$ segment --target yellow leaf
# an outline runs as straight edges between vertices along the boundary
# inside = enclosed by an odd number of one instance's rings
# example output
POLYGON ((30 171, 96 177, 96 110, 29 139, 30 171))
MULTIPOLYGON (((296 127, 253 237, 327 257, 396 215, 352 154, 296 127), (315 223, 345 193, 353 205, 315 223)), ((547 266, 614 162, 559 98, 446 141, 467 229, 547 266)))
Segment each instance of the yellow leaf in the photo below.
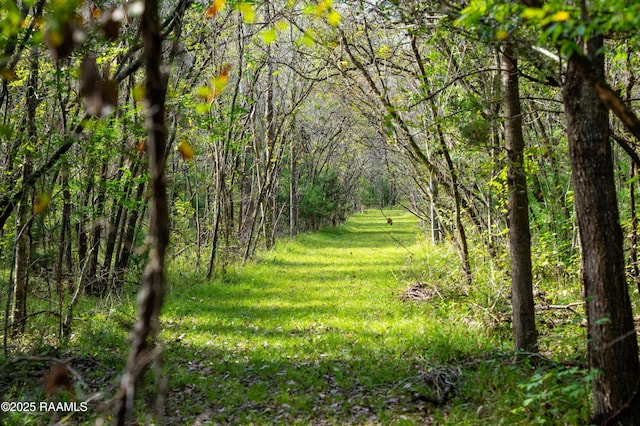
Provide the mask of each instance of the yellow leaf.
POLYGON ((327 22, 331 25, 335 27, 337 27, 340 23, 342 19, 342 17, 340 13, 334 10, 332 10, 328 13, 327 18, 327 22))
POLYGON ((196 95, 201 98, 208 101, 212 101, 215 97, 213 92, 211 88, 208 86, 201 86, 196 89, 196 95))
POLYGON ((568 12, 566 11, 559 11, 553 15, 552 20, 557 22, 564 21, 568 20, 568 19, 570 16, 568 12))
POLYGON ((506 40, 508 37, 508 33, 504 30, 498 30, 496 33, 496 38, 499 40, 506 40))
POLYGON ((378 52, 378 56, 379 56, 384 59, 388 59, 391 55, 391 50, 389 46, 387 45, 383 45, 379 48, 378 52))
POLYGON ((218 76, 212 79, 211 82, 214 88, 215 93, 216 97, 225 88, 228 81, 230 68, 230 64, 225 64, 221 70, 218 76))
POLYGON ((277 29, 273 27, 271 27, 271 28, 263 30, 260 34, 262 39, 265 44, 269 44, 274 43, 277 37, 277 29))
POLYGON ((209 19, 214 17, 216 15, 221 11, 223 10, 226 4, 226 0, 214 0, 214 1, 210 7, 205 11, 205 17, 209 19))
POLYGON ((201 103, 195 106, 197 107, 195 108, 196 112, 200 114, 204 114, 210 111, 212 106, 212 103, 201 103))
POLYGON ((41 193, 36 196, 36 197, 35 201, 33 205, 33 212, 36 214, 40 214, 44 212, 44 211, 48 206, 50 202, 50 198, 49 194, 41 193))
POLYGON ((306 46, 307 47, 312 47, 315 43, 314 34, 312 30, 308 29, 306 31, 305 29, 303 36, 299 37, 296 41, 297 44, 306 46))
POLYGON ((282 20, 280 20, 276 22, 275 27, 280 31, 285 31, 289 29, 289 25, 286 21, 282 20))
POLYGON ((145 88, 144 84, 137 84, 133 89, 133 97, 135 101, 139 102, 143 100, 145 98, 146 94, 146 88, 145 88))
POLYGON ((255 22, 255 13, 254 4, 246 2, 242 2, 238 4, 237 8, 243 16, 243 20, 245 24, 250 24, 255 22))
POLYGON ((321 0, 317 5, 315 9, 315 14, 320 17, 325 15, 324 14, 330 9, 333 4, 333 0, 321 0))
POLYGON ((184 160, 191 160, 194 158, 195 154, 195 149, 188 141, 184 140, 179 143, 179 144, 177 149, 180 154, 184 160))

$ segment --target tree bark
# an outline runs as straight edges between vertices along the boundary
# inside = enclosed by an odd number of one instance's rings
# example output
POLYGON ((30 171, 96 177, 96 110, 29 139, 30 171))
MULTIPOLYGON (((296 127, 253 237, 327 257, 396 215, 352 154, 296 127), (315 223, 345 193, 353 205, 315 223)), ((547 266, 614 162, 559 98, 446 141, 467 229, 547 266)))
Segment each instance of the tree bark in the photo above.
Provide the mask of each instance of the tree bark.
MULTIPOLYGON (((626 281, 625 272, 622 231, 619 222, 607 109, 584 74, 581 58, 574 55, 569 58, 563 92, 574 187, 575 208, 579 226, 582 251, 582 274, 588 321, 588 356, 590 368, 598 373, 592 383, 594 406, 593 422, 600 424, 640 424, 640 406, 637 402, 640 367, 638 360, 638 346, 626 281)), ((591 64, 593 74, 604 77, 603 36, 595 36, 584 47, 586 53, 594 58, 591 64)))
POLYGON ((535 311, 533 295, 531 255, 531 241, 528 212, 529 208, 526 176, 524 166, 524 151, 525 145, 522 128, 522 117, 520 101, 517 60, 512 46, 506 43, 501 58, 505 119, 505 144, 507 159, 508 210, 509 228, 510 273, 512 288, 513 328, 515 349, 518 351, 537 352, 537 334, 535 320, 535 311))
POLYGON ((158 356, 155 339, 159 331, 159 318, 164 299, 165 289, 165 273, 164 268, 166 251, 169 241, 169 215, 166 172, 167 134, 165 122, 166 79, 162 73, 162 38, 159 17, 159 7, 158 0, 146 0, 141 22, 141 30, 144 46, 144 59, 146 74, 146 119, 149 165, 151 176, 152 197, 150 227, 149 231, 151 244, 150 258, 144 273, 138 297, 138 307, 137 320, 133 332, 131 349, 116 401, 114 416, 114 424, 125 425, 132 411, 136 389, 136 384, 146 366, 158 356))
MULTIPOLYGON (((16 219, 15 273, 11 317, 11 321, 13 325, 12 334, 16 335, 25 332, 27 314, 27 291, 28 287, 31 257, 31 227, 32 223, 31 208, 31 191, 26 190, 21 193, 16 219)), ((29 143, 36 144, 37 129, 36 124, 36 110, 38 102, 36 95, 36 88, 38 84, 39 63, 37 54, 35 50, 31 54, 30 66, 31 70, 26 94, 27 118, 26 129, 29 143)), ((24 183, 31 174, 33 168, 31 154, 28 149, 24 151, 22 169, 22 182, 24 183)))

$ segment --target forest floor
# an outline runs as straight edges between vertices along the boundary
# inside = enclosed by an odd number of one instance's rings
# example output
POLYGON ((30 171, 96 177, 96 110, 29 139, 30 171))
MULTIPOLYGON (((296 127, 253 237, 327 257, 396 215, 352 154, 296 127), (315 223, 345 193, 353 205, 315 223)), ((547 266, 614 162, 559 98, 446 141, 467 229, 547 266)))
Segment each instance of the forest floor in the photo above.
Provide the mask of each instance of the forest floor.
MULTIPOLYGON (((588 385, 580 363, 583 340, 574 321, 555 320, 553 330, 541 331, 541 348, 545 356, 533 361, 514 361, 507 318, 508 304, 504 282, 467 287, 459 280, 458 257, 450 245, 434 246, 422 241, 417 219, 400 209, 383 212, 394 220, 390 226, 381 212, 373 210, 352 216, 345 225, 284 240, 250 264, 228 267, 225 273, 211 282, 201 279, 184 263, 171 264, 169 290, 162 317, 163 369, 167 382, 162 423, 171 425, 224 424, 573 424, 587 422, 589 409, 588 385), (567 333, 559 346, 545 348, 545 338, 557 343, 559 332, 567 333)), ((86 306, 79 316, 76 334, 68 348, 58 350, 57 357, 69 359, 83 376, 86 395, 113 390, 127 354, 127 335, 133 323, 133 295, 101 306, 86 306)), ((38 390, 29 390, 27 381, 14 380, 4 399, 39 398, 38 390)), ((151 396, 137 404, 139 424, 156 424, 150 414, 151 396)), ((6 420, 18 424, 42 424, 43 413, 13 415, 6 420)), ((88 412, 69 416, 66 424, 93 424, 96 414, 93 405, 88 412)), ((148 396, 154 387, 151 370, 144 385, 148 396)), ((13 374, 38 375, 24 365, 13 374)))

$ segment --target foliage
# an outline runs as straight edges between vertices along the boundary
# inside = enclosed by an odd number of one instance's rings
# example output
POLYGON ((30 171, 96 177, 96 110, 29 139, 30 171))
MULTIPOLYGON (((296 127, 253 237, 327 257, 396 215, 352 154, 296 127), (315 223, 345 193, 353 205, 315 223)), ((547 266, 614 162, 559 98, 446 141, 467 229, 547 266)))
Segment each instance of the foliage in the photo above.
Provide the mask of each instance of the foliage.
MULTIPOLYGON (((588 20, 577 6, 554 0, 532 8, 521 2, 473 0, 459 8, 450 2, 322 1, 255 2, 214 0, 207 3, 173 2, 162 9, 166 50, 168 139, 167 175, 172 228, 171 291, 164 335, 171 374, 167 407, 192 420, 208 410, 212 422, 433 422, 470 424, 551 422, 559 414, 567 424, 588 421, 583 383, 588 371, 563 367, 563 362, 583 364, 586 339, 579 287, 580 257, 568 150, 559 89, 568 55, 581 52, 574 39, 606 34, 607 78, 630 106, 636 98, 638 4, 621 0, 591 2, 588 20), (506 200, 508 196, 498 55, 505 43, 514 43, 519 56, 534 274, 541 354, 559 364, 535 366, 510 362, 511 319, 508 277, 506 200), (427 377, 440 368, 455 377, 459 394, 441 407, 424 401, 439 397, 427 377), (405 303, 395 299, 407 286, 420 289, 429 302, 405 303), (394 222, 387 226, 373 209, 334 229, 362 207, 381 208, 394 222), (414 218, 391 208, 400 204, 421 220, 421 236, 414 242, 414 218), (472 265, 474 286, 464 285, 464 251, 472 265), (323 231, 285 241, 281 238, 316 229, 323 231)), ((5 338, 6 356, 50 350, 57 356, 79 356, 95 390, 109 388, 122 363, 133 310, 133 297, 148 254, 148 162, 139 22, 140 1, 121 7, 64 0, 53 2, 1 2, 0 21, 0 147, 0 263, 3 295, 13 294, 16 264, 30 265, 25 335, 5 338), (29 255, 15 262, 19 237, 29 236, 29 255), (21 211, 29 224, 18 225, 21 211)), ((616 176, 630 272, 635 264, 637 213, 631 208, 638 177, 624 150, 615 148, 616 176)), ((9 331, 13 299, 5 295, 4 333, 9 331)), ((3 396, 17 398, 26 388, 16 385, 3 396)), ((625 138, 621 124, 612 123, 614 138, 625 138)))
POLYGON ((545 371, 536 372, 529 381, 519 384, 519 388, 526 394, 521 406, 513 410, 527 412, 529 416, 534 417, 534 424, 547 424, 551 418, 564 424, 571 424, 578 423, 589 415, 590 397, 590 383, 596 373, 585 370, 581 370, 577 367, 569 368, 556 368, 545 371), (574 408, 571 402, 583 400, 583 404, 574 408))
MULTIPOLYGON (((187 261, 169 264, 169 294, 163 317, 164 366, 168 381, 164 424, 179 424, 199 418, 214 422, 261 423, 326 421, 333 424, 356 423, 416 423, 433 420, 439 424, 506 424, 561 419, 571 423, 587 421, 582 369, 514 363, 498 329, 486 327, 485 311, 478 307, 491 294, 498 298, 500 289, 480 280, 478 290, 466 296, 451 290, 457 280, 450 260, 456 251, 449 244, 433 245, 416 236, 418 220, 403 210, 384 210, 394 220, 391 227, 377 209, 353 215, 345 225, 281 241, 272 250, 260 252, 257 260, 248 264, 230 266, 225 275, 208 282, 187 261), (429 272, 422 276, 445 297, 422 302, 401 302, 400 293, 424 270, 429 272), (455 394, 441 407, 425 401, 424 397, 437 395, 438 390, 430 378, 434 373, 445 374, 455 386, 455 394), (562 407, 562 418, 553 408, 562 407), (534 399, 524 408, 526 398, 534 399), (536 404, 548 409, 534 410, 536 404)), ((120 370, 127 349, 126 336, 133 322, 133 285, 124 297, 95 305, 87 300, 78 312, 79 325, 67 349, 48 346, 50 354, 72 359, 89 387, 84 392, 109 389, 120 370)), ((78 424, 92 424, 97 409, 93 405, 85 417, 79 413, 73 417, 78 424)), ((31 388, 18 382, 4 399, 22 396, 31 388)), ((136 417, 142 422, 148 411, 141 404, 136 417)), ((45 367, 31 364, 31 374, 39 374, 45 367)), ((32 420, 37 423, 44 417, 36 412, 32 420)), ((548 350, 561 350, 562 343, 548 350)))

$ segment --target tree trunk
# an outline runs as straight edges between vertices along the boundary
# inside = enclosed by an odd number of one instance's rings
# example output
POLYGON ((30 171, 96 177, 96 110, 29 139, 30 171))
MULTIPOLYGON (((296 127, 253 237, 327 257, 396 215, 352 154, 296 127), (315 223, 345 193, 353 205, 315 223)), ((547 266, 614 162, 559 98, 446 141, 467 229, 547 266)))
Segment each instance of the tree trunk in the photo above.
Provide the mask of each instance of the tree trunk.
MULTIPOLYGON (((142 208, 138 209, 129 209, 127 217, 125 222, 122 240, 115 263, 115 270, 114 287, 119 288, 123 285, 126 272, 128 269, 133 250, 139 217, 143 214, 142 208)), ((140 182, 137 187, 135 195, 135 200, 143 200, 145 191, 147 186, 144 182, 140 182)), ((136 172, 132 173, 135 177, 136 172)), ((137 167, 133 170, 138 170, 137 167)))
POLYGON ((99 185, 97 191, 97 196, 93 201, 95 208, 94 217, 92 222, 93 231, 91 239, 92 242, 88 261, 87 272, 88 281, 86 282, 88 293, 93 296, 101 297, 105 296, 106 290, 106 281, 105 277, 100 276, 98 272, 99 255, 102 237, 103 226, 102 222, 105 208, 106 194, 106 183, 108 179, 108 164, 105 158, 101 172, 99 185))
MULTIPOLYGON (((12 334, 22 334, 25 330, 27 314, 27 291, 29 279, 29 268, 31 260, 31 227, 32 223, 30 190, 25 190, 21 195, 19 206, 16 217, 15 277, 14 284, 11 317, 11 321, 13 325, 12 334)), ((36 144, 36 110, 38 102, 36 95, 36 88, 38 84, 38 75, 39 67, 38 56, 35 50, 31 54, 30 66, 31 70, 26 96, 27 112, 27 136, 30 143, 36 144)), ((32 172, 32 160, 30 150, 25 150, 22 168, 22 181, 24 182, 32 172)))
MULTIPOLYGON (((460 192, 460 187, 458 173, 450 154, 442 127, 439 121, 439 114, 437 106, 434 99, 428 96, 429 83, 427 77, 427 72, 417 44, 417 39, 413 33, 410 37, 411 48, 419 68, 425 96, 428 98, 429 104, 436 130, 436 135, 440 146, 440 150, 445 160, 449 174, 451 187, 451 192, 454 203, 454 213, 456 228, 458 232, 459 240, 459 248, 463 271, 467 285, 471 286, 473 279, 473 275, 471 267, 468 245, 465 228, 462 219, 463 202, 460 192)), ((431 171, 430 179, 435 178, 435 174, 431 171)))
POLYGON ((510 272, 512 286, 513 330, 515 347, 516 351, 537 352, 537 334, 535 320, 535 312, 532 283, 531 242, 528 212, 529 207, 528 198, 526 176, 524 168, 524 150, 525 144, 522 129, 522 120, 519 91, 517 60, 510 44, 505 44, 501 62, 504 97, 505 123, 505 145, 507 157, 507 170, 509 234, 510 272))
MULTIPOLYGON (((101 279, 104 283, 104 288, 107 292, 111 290, 114 274, 113 262, 119 230, 123 229, 123 216, 125 212, 125 208, 124 203, 116 199, 109 218, 109 223, 106 232, 106 241, 103 260, 100 275, 101 279)), ((129 199, 131 194, 131 182, 129 178, 124 179, 126 187, 122 189, 124 195, 123 199, 129 199)), ((119 172, 115 180, 123 182, 123 178, 124 156, 122 156, 118 168, 119 172)))
POLYGON ((429 203, 429 212, 431 231, 431 240, 433 244, 439 243, 442 239, 440 223, 437 210, 438 184, 437 180, 431 175, 429 177, 428 193, 429 203))
POLYGON ((73 264, 72 251, 72 238, 71 215, 72 207, 71 196, 71 192, 69 188, 69 165, 67 161, 63 161, 61 167, 61 180, 60 184, 62 188, 63 205, 63 209, 61 221, 60 242, 60 249, 58 255, 58 260, 56 268, 56 278, 60 284, 65 279, 64 272, 65 265, 66 269, 67 278, 71 277, 73 264))
MULTIPOLYGON (((598 373, 592 383, 594 406, 594 423, 619 424, 640 424, 640 406, 637 402, 640 368, 638 360, 638 347, 625 274, 622 230, 620 226, 615 187, 607 108, 600 101, 595 90, 582 73, 578 61, 572 56, 569 60, 563 92, 574 187, 575 208, 579 225, 582 254, 582 275, 588 322, 588 356, 590 368, 598 373)), ((597 75, 604 76, 603 40, 601 36, 594 36, 585 47, 585 54, 593 56, 592 71, 597 75)))
MULTIPOLYGON (((16 219, 16 231, 15 266, 14 275, 15 273, 11 315, 12 335, 18 335, 24 333, 25 329, 27 314, 27 291, 29 279, 30 249, 30 230, 31 224, 29 204, 30 198, 28 195, 29 191, 25 191, 20 202, 17 212, 16 219)), ((23 167, 25 174, 29 173, 30 161, 26 157, 23 167)))
POLYGON ((222 202, 224 182, 224 170, 226 166, 222 159, 221 149, 226 149, 226 143, 224 148, 217 146, 214 147, 215 168, 214 172, 215 174, 214 178, 215 182, 214 191, 214 220, 211 240, 212 238, 212 245, 207 274, 207 279, 210 279, 213 275, 214 267, 217 254, 220 229, 220 224, 222 216, 222 202))
POLYGON ((165 255, 169 240, 169 213, 166 170, 167 136, 165 120, 166 77, 162 73, 162 39, 159 16, 159 5, 157 0, 146 0, 141 20, 141 31, 144 47, 144 59, 146 75, 146 123, 148 139, 148 150, 152 192, 151 215, 149 233, 151 243, 150 258, 145 270, 138 296, 137 321, 133 331, 131 349, 116 401, 114 416, 114 424, 125 425, 132 411, 136 390, 136 384, 149 363, 157 357, 155 339, 159 331, 159 318, 164 299, 165 289, 165 255))
POLYGON ((631 229, 630 255, 631 273, 639 292, 640 292, 640 269, 638 263, 638 221, 636 203, 636 197, 635 188, 637 184, 636 179, 638 175, 638 167, 635 162, 632 161, 630 173, 629 193, 630 203, 631 229))

